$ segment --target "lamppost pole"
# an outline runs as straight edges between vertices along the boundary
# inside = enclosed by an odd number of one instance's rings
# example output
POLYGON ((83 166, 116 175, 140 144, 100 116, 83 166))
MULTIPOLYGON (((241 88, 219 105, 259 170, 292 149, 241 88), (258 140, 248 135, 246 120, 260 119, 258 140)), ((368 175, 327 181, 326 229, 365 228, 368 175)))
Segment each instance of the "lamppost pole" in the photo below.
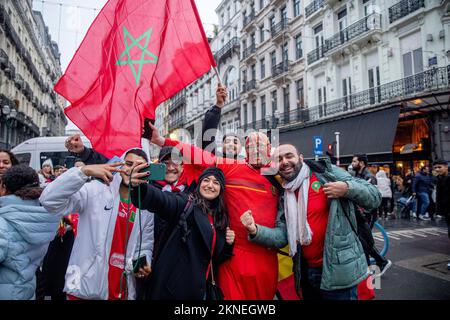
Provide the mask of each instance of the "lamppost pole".
POLYGON ((336 165, 339 166, 340 164, 340 142, 339 140, 340 132, 336 132, 334 133, 336 136, 336 165))

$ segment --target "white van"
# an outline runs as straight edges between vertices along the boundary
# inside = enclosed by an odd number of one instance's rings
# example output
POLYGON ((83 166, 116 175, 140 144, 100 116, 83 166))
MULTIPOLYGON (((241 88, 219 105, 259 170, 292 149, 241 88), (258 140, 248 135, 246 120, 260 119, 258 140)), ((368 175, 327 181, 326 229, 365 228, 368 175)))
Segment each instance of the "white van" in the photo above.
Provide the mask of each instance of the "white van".
MULTIPOLYGON (((21 164, 26 164, 36 170, 40 170, 44 161, 50 159, 53 166, 68 164, 69 161, 73 162, 74 158, 70 156, 70 154, 65 147, 65 142, 68 136, 59 136, 57 137, 39 137, 30 139, 20 144, 11 150, 12 152, 17 158, 21 164)), ((81 138, 85 146, 91 147, 90 141, 83 135, 81 138)))

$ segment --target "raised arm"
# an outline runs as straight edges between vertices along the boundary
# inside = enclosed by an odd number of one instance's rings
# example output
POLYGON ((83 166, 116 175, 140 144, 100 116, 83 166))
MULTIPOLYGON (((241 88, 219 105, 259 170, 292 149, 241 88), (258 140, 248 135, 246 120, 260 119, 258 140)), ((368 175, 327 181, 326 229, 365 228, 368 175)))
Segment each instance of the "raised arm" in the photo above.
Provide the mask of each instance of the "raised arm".
POLYGON ((176 193, 164 192, 150 184, 143 184, 139 186, 133 187, 131 193, 131 199, 134 206, 143 209, 152 212, 165 220, 170 220, 175 219, 182 213, 184 208, 188 201, 186 197, 183 193, 176 193), (140 195, 139 192, 139 187, 140 189, 140 195))
POLYGON ((216 133, 220 123, 221 109, 225 104, 228 93, 226 87, 220 84, 219 84, 216 90, 216 104, 207 111, 204 118, 202 129, 202 149, 205 150, 211 151, 211 153, 215 153, 217 146, 215 142, 216 133))
POLYGON ((84 163, 88 165, 93 164, 103 164, 108 162, 109 160, 108 158, 92 149, 85 146, 84 145, 79 134, 75 134, 67 138, 65 145, 68 151, 74 156, 81 159, 84 163))

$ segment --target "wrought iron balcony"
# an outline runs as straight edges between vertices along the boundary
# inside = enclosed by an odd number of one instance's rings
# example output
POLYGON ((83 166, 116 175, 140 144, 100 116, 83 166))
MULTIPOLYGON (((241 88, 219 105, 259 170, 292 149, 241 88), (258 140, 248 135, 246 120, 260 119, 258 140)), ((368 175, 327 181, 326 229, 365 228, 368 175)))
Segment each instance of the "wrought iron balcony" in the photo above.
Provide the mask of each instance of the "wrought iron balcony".
POLYGON ((216 62, 219 63, 226 60, 227 58, 231 57, 234 51, 240 49, 240 45, 239 40, 236 36, 228 42, 219 50, 217 52, 215 55, 216 62))
POLYGON ((305 17, 307 18, 324 6, 326 4, 326 0, 315 0, 305 7, 305 17))
POLYGON ((309 108, 309 113, 310 121, 316 121, 324 118, 341 115, 345 114, 352 111, 382 104, 392 103, 399 100, 407 100, 426 92, 439 90, 450 87, 450 65, 446 67, 433 68, 417 74, 375 87, 337 99, 309 108))
POLYGON ((279 35, 283 34, 283 30, 284 32, 288 27, 288 19, 283 19, 283 20, 276 24, 271 28, 271 35, 273 39, 279 35))
POLYGON ((172 119, 169 122, 169 130, 172 130, 180 128, 183 126, 184 122, 185 121, 183 117, 178 117, 180 118, 172 119))
POLYGON ((243 88, 242 92, 244 93, 249 92, 256 89, 256 79, 251 79, 253 80, 247 81, 247 82, 243 84, 243 88))
POLYGON ((4 71, 7 75, 10 80, 13 80, 15 77, 15 66, 10 62, 8 62, 8 66, 4 69, 4 71))
POLYGON ((20 74, 16 74, 15 79, 15 83, 16 87, 20 90, 24 85, 24 81, 21 75, 20 74))
POLYGON ((389 8, 389 22, 392 23, 408 15, 413 12, 425 7, 425 0, 403 0, 398 3, 394 5, 389 8))
POLYGON ((8 65, 9 59, 9 58, 6 52, 2 49, 0 49, 0 66, 3 71, 8 65))
POLYGON ((372 14, 367 16, 362 19, 357 21, 341 31, 332 36, 332 37, 325 40, 325 49, 324 53, 328 52, 362 35, 369 33, 370 31, 377 30, 381 29, 381 14, 372 14))
POLYGON ((243 23, 243 27, 244 29, 249 25, 255 20, 255 13, 252 11, 249 15, 244 17, 243 23))
POLYGON ((307 58, 308 64, 311 64, 315 62, 324 57, 326 53, 354 40, 365 35, 368 35, 375 30, 381 30, 381 15, 374 13, 363 18, 355 22, 346 28, 344 30, 340 31, 324 41, 324 44, 308 53, 307 58))
POLYGON ((307 58, 308 65, 309 64, 311 64, 315 62, 324 57, 324 47, 323 45, 315 49, 308 53, 307 58))
POLYGON ((246 48, 243 52, 242 59, 244 60, 248 58, 250 56, 256 52, 256 46, 255 44, 251 44, 250 46, 246 48))
POLYGON ((186 104, 186 92, 183 88, 183 90, 177 93, 171 100, 171 109, 174 109, 178 107, 186 104))
POLYGON ((272 77, 277 77, 289 71, 289 61, 284 61, 272 67, 272 77))

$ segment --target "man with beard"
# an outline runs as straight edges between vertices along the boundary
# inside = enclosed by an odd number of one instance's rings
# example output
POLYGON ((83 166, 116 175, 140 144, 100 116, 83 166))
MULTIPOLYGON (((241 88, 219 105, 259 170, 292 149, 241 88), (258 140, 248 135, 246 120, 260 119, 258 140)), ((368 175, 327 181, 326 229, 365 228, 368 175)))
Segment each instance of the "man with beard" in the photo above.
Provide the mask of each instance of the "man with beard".
MULTIPOLYGON (((230 227, 236 233, 234 252, 234 256, 219 267, 218 283, 223 291, 225 299, 238 300, 250 299, 255 300, 269 300, 274 298, 277 285, 278 268, 277 251, 250 241, 246 230, 240 220, 243 213, 250 210, 254 219, 260 225, 272 228, 277 227, 281 228, 282 220, 276 218, 282 215, 283 210, 279 210, 279 192, 263 174, 270 169, 270 155, 271 147, 268 137, 261 133, 254 132, 248 136, 245 146, 247 154, 246 160, 217 157, 211 153, 193 146, 161 137, 155 128, 153 128, 152 142, 160 146, 175 146, 183 152, 185 167, 192 166, 206 168, 214 165, 223 170, 226 180, 225 203, 228 209, 230 227)), ((285 232, 278 241, 281 248, 286 244, 286 237, 285 232)))
MULTIPOLYGON (((304 161, 302 156, 294 146, 286 144, 278 147, 274 154, 274 162, 278 165, 279 173, 282 178, 285 191, 284 208, 290 252, 290 256, 293 257, 297 294, 301 289, 303 300, 357 300, 357 285, 368 276, 366 261, 361 244, 358 239, 356 228, 355 208, 354 204, 369 210, 377 208, 381 201, 381 196, 376 187, 365 181, 353 177, 345 171, 331 164, 329 159, 320 162, 304 161)), ((264 236, 254 237, 252 240, 264 245, 272 242, 270 230, 258 225, 256 234, 264 230, 264 236)), ((250 231, 255 229, 255 222, 251 221, 244 226, 250 231)))

